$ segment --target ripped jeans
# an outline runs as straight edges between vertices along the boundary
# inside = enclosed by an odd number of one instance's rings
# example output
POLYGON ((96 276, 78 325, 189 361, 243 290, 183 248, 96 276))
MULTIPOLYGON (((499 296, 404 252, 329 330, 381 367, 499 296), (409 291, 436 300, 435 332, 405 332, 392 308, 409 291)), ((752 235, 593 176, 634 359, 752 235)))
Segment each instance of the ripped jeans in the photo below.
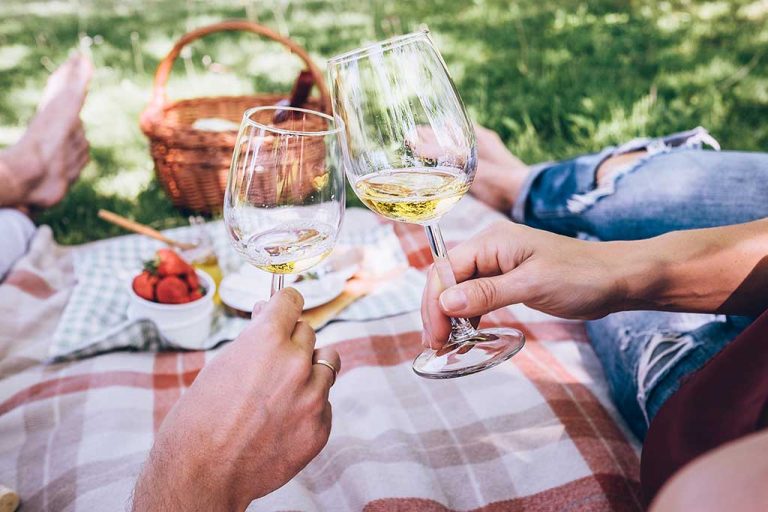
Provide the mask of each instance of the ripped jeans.
MULTIPOLYGON (((608 148, 600 152, 557 163, 534 167, 515 204, 514 219, 530 226, 570 236, 602 240, 624 240, 648 238, 670 231, 735 224, 768 217, 768 153, 703 151, 702 142, 717 148, 717 143, 702 128, 665 138, 633 141, 619 148, 608 148), (614 155, 645 148, 647 154, 595 184, 595 173, 601 162, 614 155)), ((644 438, 650 421, 664 403, 679 387, 681 380, 700 368, 751 323, 752 318, 720 315, 633 311, 613 314, 599 320, 586 322, 590 340, 602 364, 615 402, 631 429, 640 439, 644 438)))

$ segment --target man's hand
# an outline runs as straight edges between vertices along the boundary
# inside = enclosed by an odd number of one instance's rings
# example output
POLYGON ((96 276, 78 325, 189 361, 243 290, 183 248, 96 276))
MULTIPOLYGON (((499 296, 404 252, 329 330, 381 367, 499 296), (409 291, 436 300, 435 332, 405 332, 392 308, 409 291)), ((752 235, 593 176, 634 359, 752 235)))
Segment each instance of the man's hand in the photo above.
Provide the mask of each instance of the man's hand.
POLYGON ((502 220, 475 237, 450 251, 449 256, 458 284, 444 291, 434 270, 430 272, 422 303, 422 317, 425 329, 425 344, 437 349, 445 342, 450 332, 448 316, 474 318, 510 304, 523 303, 535 309, 561 317, 588 319, 601 317, 620 308, 627 296, 623 275, 629 269, 621 243, 594 243, 569 238, 530 228, 502 220))
POLYGON ((313 355, 331 362, 338 371, 340 367, 339 355, 331 348, 314 350, 315 334, 307 324, 299 320, 304 301, 299 293, 290 288, 280 292, 268 303, 255 306, 252 323, 203 369, 163 422, 148 461, 137 483, 134 499, 134 511, 176 510, 183 511, 244 510, 250 502, 284 485, 318 454, 327 442, 331 426, 331 406, 327 398, 334 374, 325 366, 313 363, 313 355))

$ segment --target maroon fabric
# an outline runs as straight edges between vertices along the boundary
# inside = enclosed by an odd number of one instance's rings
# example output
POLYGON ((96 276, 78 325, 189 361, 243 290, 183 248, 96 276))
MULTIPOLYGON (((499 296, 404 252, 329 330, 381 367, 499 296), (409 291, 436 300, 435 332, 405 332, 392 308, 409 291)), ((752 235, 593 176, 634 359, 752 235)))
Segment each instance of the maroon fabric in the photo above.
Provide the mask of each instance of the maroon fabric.
POLYGON ((641 461, 641 483, 644 500, 647 506, 666 481, 681 467, 703 453, 758 430, 761 413, 768 402, 768 310, 701 369, 689 377, 675 394, 666 401, 651 423, 644 443, 641 461))

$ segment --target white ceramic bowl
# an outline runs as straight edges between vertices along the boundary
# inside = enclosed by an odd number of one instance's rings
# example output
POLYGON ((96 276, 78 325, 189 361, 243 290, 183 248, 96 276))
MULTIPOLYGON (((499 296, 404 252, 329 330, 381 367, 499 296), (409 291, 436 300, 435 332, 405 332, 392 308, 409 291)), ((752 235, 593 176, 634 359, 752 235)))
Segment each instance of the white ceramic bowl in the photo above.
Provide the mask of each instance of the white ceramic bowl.
POLYGON ((128 309, 128 316, 130 320, 143 319, 148 319, 154 322, 160 331, 170 342, 179 347, 195 350, 208 348, 206 342, 210 334, 214 308, 213 298, 216 288, 215 282, 210 275, 200 270, 196 270, 199 280, 206 290, 206 294, 201 298, 185 304, 162 304, 146 300, 137 295, 129 283, 130 303, 128 309))

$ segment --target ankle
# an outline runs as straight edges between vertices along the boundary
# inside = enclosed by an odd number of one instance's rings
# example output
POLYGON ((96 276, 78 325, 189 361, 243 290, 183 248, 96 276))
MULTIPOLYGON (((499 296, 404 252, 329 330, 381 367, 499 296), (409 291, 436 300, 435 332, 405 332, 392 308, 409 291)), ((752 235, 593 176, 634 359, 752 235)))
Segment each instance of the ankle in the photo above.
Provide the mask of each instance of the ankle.
POLYGON ((505 194, 509 197, 511 202, 515 202, 517 199, 524 182, 525 182, 530 172, 530 168, 519 160, 515 159, 514 161, 499 166, 506 172, 506 178, 501 186, 504 188, 505 194))
POLYGON ((15 158, 10 148, 0 150, 0 207, 12 207, 17 205, 19 198, 23 196, 24 192, 24 188, 17 176, 15 172, 15 158))
POLYGON ((43 177, 44 169, 37 153, 29 147, 30 143, 23 138, 19 142, 0 151, 0 183, 4 183, 0 190, 0 205, 16 207, 27 205, 27 200, 34 187, 43 177))

